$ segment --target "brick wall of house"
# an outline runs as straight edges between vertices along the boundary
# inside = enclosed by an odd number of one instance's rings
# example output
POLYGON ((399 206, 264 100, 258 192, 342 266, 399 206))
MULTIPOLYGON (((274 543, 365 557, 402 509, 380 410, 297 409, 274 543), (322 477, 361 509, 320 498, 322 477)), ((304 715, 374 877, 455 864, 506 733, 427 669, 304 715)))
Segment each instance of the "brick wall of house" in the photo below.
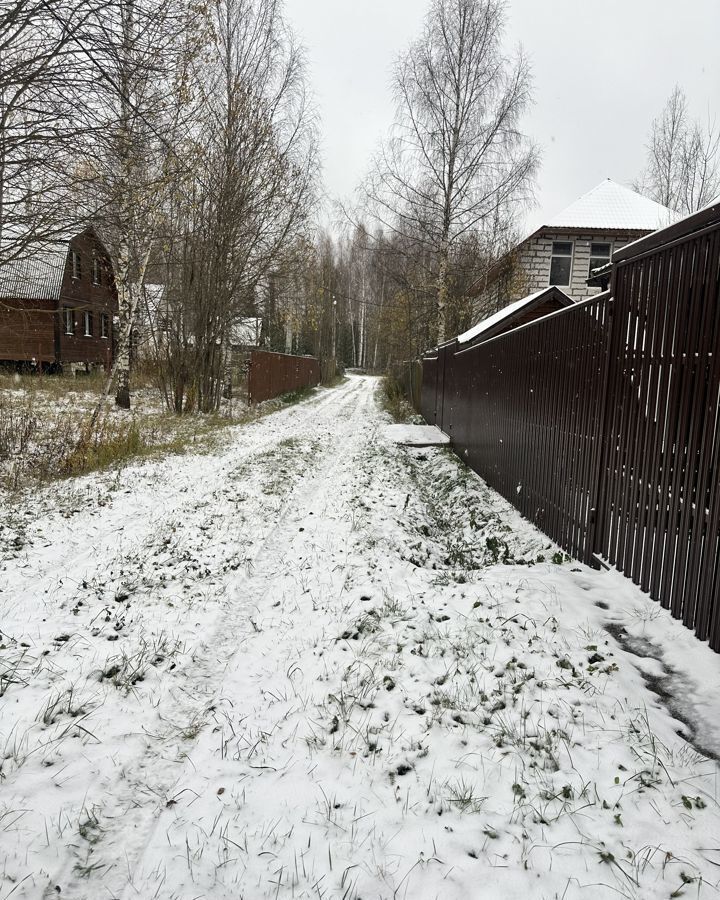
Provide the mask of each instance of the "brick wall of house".
POLYGON ((528 275, 521 264, 520 254, 519 250, 509 255, 502 262, 501 268, 483 290, 479 291, 472 299, 472 325, 497 312, 513 300, 522 298, 531 292, 527 289, 528 275))
POLYGON ((520 267, 527 273, 527 293, 531 294, 550 285, 550 270, 553 241, 569 242, 573 244, 573 254, 571 282, 570 286, 558 285, 576 301, 582 300, 601 292, 599 287, 589 287, 586 283, 589 273, 591 246, 592 242, 611 243, 611 253, 625 245, 636 238, 628 235, 618 236, 608 236, 601 233, 573 234, 558 232, 535 237, 520 245, 518 253, 520 267))
POLYGON ((518 246, 515 251, 504 260, 500 269, 489 283, 473 300, 473 317, 476 322, 515 301, 550 286, 550 274, 552 247, 554 240, 573 243, 573 253, 571 282, 569 286, 557 285, 577 302, 600 293, 600 287, 589 287, 586 283, 589 273, 591 243, 611 243, 611 253, 641 236, 644 232, 616 236, 600 232, 573 234, 565 232, 552 232, 542 234, 527 240, 518 246))

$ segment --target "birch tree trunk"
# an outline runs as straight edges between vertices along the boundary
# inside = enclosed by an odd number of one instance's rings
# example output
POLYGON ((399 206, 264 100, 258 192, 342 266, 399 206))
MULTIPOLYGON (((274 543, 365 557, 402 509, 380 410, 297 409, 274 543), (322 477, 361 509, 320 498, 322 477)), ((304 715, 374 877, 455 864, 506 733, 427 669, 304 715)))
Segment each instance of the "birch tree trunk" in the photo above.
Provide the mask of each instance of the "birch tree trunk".
POLYGON ((441 244, 439 256, 439 266, 437 288, 437 324, 436 329, 438 345, 444 344, 446 337, 447 311, 449 293, 448 277, 449 267, 449 250, 447 238, 441 244))

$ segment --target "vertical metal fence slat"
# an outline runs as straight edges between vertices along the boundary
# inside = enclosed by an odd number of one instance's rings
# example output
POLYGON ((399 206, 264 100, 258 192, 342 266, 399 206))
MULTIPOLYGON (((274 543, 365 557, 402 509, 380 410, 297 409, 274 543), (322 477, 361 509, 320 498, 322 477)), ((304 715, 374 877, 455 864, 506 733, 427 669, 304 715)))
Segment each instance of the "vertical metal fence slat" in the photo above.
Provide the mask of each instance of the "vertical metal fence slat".
POLYGON ((698 503, 701 503, 705 526, 703 534, 703 547, 702 564, 698 560, 697 549, 691 564, 699 571, 697 591, 701 604, 696 625, 698 636, 702 638, 711 638, 712 621, 720 619, 720 612, 714 604, 713 582, 718 562, 718 500, 720 496, 720 355, 717 350, 720 343, 720 258, 720 234, 717 238, 715 265, 709 269, 706 302, 713 307, 714 321, 707 362, 708 388, 704 446, 700 469, 704 476, 704 485, 698 487, 698 503))
POLYGON ((645 503, 641 526, 645 532, 645 542, 643 556, 634 572, 636 581, 644 591, 649 591, 653 568, 659 565, 664 545, 664 534, 658 530, 661 504, 667 499, 661 496, 659 481, 662 449, 662 439, 666 423, 670 367, 663 363, 668 333, 673 331, 677 306, 668 302, 669 292, 676 252, 672 248, 663 255, 657 271, 657 279, 653 301, 657 314, 654 342, 650 350, 650 361, 654 374, 652 382, 652 413, 649 412, 643 455, 646 484, 644 493, 645 503))
POLYGON ((687 348, 687 355, 692 361, 690 402, 691 408, 686 446, 683 488, 683 507, 680 528, 685 567, 683 580, 678 579, 676 586, 675 607, 683 606, 683 622, 690 627, 694 626, 698 599, 696 591, 697 574, 691 567, 690 563, 693 556, 693 533, 697 536, 698 543, 702 542, 702 526, 698 529, 701 519, 704 526, 704 507, 701 510, 697 493, 699 484, 703 481, 702 462, 703 430, 707 420, 707 392, 709 388, 706 375, 706 358, 711 349, 708 338, 712 334, 715 308, 707 294, 708 284, 718 264, 718 242, 720 234, 716 232, 698 240, 700 257, 693 301, 699 308, 699 331, 687 348))
POLYGON ((663 576, 674 564, 674 535, 671 528, 672 499, 669 494, 673 467, 673 429, 677 419, 678 391, 680 383, 675 347, 681 318, 681 304, 676 300, 686 269, 687 258, 686 247, 673 248, 674 258, 670 283, 670 307, 674 313, 666 330, 661 362, 667 374, 667 392, 663 394, 664 414, 664 426, 658 437, 659 465, 656 471, 659 480, 658 501, 659 506, 658 517, 656 552, 650 584, 650 595, 659 600, 664 607, 670 605, 667 598, 662 592, 663 576))

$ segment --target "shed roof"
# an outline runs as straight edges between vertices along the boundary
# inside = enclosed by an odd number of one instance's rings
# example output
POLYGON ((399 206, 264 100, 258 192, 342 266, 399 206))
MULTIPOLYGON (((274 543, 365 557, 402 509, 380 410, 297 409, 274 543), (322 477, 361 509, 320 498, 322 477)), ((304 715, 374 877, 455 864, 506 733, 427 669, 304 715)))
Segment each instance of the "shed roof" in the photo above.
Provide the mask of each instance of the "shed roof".
POLYGON ((573 305, 573 299, 555 286, 550 286, 518 300, 510 304, 477 324, 472 328, 457 337, 458 344, 465 344, 490 331, 519 313, 527 310, 547 297, 554 295, 562 304, 568 306, 573 305))
POLYGON ((606 179, 547 222, 544 227, 556 229, 569 228, 575 229, 604 230, 653 231, 671 224, 679 218, 679 214, 660 204, 610 179, 606 179))

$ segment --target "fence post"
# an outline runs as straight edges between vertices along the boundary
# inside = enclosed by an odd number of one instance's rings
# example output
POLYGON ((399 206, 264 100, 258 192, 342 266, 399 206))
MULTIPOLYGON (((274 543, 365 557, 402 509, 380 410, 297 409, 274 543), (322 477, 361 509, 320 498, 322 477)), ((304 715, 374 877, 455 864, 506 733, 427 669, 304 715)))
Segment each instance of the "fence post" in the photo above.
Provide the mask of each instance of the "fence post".
POLYGON ((611 436, 605 432, 607 424, 610 420, 610 404, 612 399, 610 391, 610 380, 612 371, 613 343, 616 316, 614 302, 616 270, 613 274, 611 289, 611 295, 607 300, 607 325, 606 350, 604 356, 604 368, 600 384, 601 393, 600 416, 597 431, 599 445, 590 481, 594 493, 591 497, 590 518, 590 534, 588 538, 585 563, 595 568, 601 568, 602 537, 604 533, 607 515, 607 496, 608 484, 607 469, 609 457, 608 450, 611 436))

